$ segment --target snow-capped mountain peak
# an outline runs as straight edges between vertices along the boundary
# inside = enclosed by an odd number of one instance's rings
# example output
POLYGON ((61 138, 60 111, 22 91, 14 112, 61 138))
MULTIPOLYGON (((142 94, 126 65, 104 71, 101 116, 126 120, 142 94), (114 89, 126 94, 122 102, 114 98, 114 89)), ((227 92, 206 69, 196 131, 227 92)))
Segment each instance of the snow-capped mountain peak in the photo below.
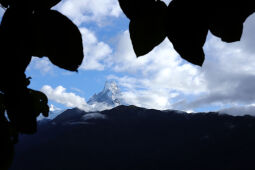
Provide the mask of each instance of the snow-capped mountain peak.
POLYGON ((103 90, 97 94, 95 94, 89 99, 87 103, 91 105, 95 104, 96 103, 103 103, 108 105, 109 106, 117 106, 121 104, 119 97, 120 97, 120 91, 118 86, 116 82, 114 81, 106 81, 105 85, 103 90))
POLYGON ((104 88, 102 92, 106 92, 104 93, 110 92, 115 94, 119 92, 119 88, 116 82, 114 81, 106 81, 105 84, 104 88))

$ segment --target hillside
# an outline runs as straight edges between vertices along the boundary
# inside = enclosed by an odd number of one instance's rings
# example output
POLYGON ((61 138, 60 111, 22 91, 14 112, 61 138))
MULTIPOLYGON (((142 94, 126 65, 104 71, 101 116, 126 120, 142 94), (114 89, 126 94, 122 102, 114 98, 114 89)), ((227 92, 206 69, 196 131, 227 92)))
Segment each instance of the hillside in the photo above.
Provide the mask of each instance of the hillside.
POLYGON ((156 169, 173 170, 244 170, 255 170, 255 157, 253 156, 255 152, 255 118, 250 116, 239 116, 235 117, 227 115, 220 115, 217 113, 201 113, 193 114, 181 113, 177 111, 162 111, 146 109, 133 106, 119 106, 113 109, 94 113, 89 113, 76 109, 70 109, 64 112, 52 120, 43 121, 39 123, 39 132, 32 136, 22 136, 19 143, 16 148, 16 155, 13 166, 11 170, 17 170, 21 169, 30 170, 82 170, 86 169, 93 170, 115 169, 126 170, 143 170, 152 170, 156 169))

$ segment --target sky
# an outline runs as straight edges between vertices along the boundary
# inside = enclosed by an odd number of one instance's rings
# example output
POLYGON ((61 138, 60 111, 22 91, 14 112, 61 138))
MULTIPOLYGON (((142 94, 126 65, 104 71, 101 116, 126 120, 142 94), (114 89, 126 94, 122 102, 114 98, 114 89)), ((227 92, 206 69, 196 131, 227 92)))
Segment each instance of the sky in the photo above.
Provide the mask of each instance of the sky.
MULTIPOLYGON (((202 67, 193 65, 180 58, 178 54, 173 48, 172 44, 167 38, 158 46, 145 56, 136 58, 131 42, 128 29, 129 21, 123 13, 120 8, 117 0, 62 0, 54 9, 58 10, 72 20, 79 28, 82 34, 85 58, 77 73, 67 71, 54 66, 46 57, 42 58, 38 58, 34 57, 26 71, 27 76, 32 76, 30 88, 42 91, 48 96, 51 110, 63 109, 67 108, 76 107, 87 111, 91 109, 86 101, 94 94, 100 92, 103 88, 106 81, 115 81, 121 90, 120 98, 126 103, 141 107, 159 109, 163 110, 168 109, 176 109, 191 112, 198 112, 219 111, 234 115, 241 115, 248 114, 255 115, 255 50, 254 46, 255 42, 255 15, 252 15, 245 21, 243 35, 241 41, 233 43, 224 43, 218 38, 209 33, 204 48, 206 58, 202 67)), ((1 8, 0 15, 4 14, 1 8)), ((168 4, 170 0, 164 0, 168 4)))

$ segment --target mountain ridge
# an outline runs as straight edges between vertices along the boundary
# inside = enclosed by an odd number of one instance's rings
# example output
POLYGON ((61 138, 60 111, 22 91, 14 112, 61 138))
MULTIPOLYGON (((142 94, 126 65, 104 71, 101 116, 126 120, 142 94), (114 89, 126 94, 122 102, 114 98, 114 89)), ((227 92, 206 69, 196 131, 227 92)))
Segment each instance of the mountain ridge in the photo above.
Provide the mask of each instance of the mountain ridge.
POLYGON ((221 114, 215 112, 190 114, 186 113, 180 113, 173 110, 165 111, 161 111, 153 109, 147 109, 135 106, 129 106, 121 105, 111 109, 98 112, 85 112, 76 108, 67 110, 54 119, 38 125, 38 132, 32 136, 22 136, 16 148, 16 156, 11 170, 25 169, 30 170, 34 169, 43 170, 63 169, 66 170, 80 170, 84 169, 97 170, 119 169, 128 170, 150 170, 157 169, 164 170, 168 169, 189 170, 244 170, 253 170, 255 167, 254 162, 255 144, 255 117, 251 116, 233 116, 221 114), (45 163, 41 163, 42 159, 45 163))

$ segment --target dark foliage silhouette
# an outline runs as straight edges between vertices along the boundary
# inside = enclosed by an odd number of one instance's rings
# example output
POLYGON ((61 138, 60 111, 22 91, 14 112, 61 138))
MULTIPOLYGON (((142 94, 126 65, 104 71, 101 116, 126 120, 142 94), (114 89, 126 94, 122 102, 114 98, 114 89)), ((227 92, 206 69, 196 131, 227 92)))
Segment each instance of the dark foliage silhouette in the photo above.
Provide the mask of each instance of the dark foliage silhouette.
MULTIPOLYGON (((28 87, 31 78, 25 76, 25 71, 31 60, 32 56, 42 57, 46 56, 54 64, 61 68, 73 71, 77 70, 83 59, 83 50, 81 34, 76 26, 66 17, 60 13, 51 9, 54 5, 58 4, 61 0, 0 0, 0 4, 6 9, 0 25, 0 76, 1 80, 0 87, 0 123, 1 147, 3 151, 0 152, 0 169, 7 169, 11 162, 14 151, 14 144, 17 143, 19 133, 32 134, 36 132, 37 128, 36 118, 41 112, 44 116, 48 115, 49 110, 47 97, 41 92, 30 89, 28 87)), ((183 58, 192 63, 198 65, 202 65, 204 60, 203 46, 205 42, 208 30, 226 42, 232 42, 240 40, 242 33, 243 23, 248 16, 253 13, 255 9, 253 3, 247 0, 240 1, 222 0, 209 0, 205 1, 201 0, 194 1, 178 0, 173 0, 168 6, 163 2, 159 0, 118 0, 123 11, 130 20, 130 35, 134 50, 137 56, 145 55, 162 42, 167 37, 172 42, 175 49, 183 58)))
POLYGON ((36 132, 37 128, 37 124, 36 117, 41 113, 47 117, 49 111, 47 96, 41 92, 29 89, 30 80, 24 73, 33 56, 42 57, 47 56, 51 62, 59 67, 72 71, 76 71, 83 59, 83 50, 81 34, 76 26, 66 17, 60 13, 50 8, 56 5, 60 0, 9 0, 1 0, 0 3, 6 9, 0 25, 0 75, 1 79, 0 88, 0 134, 1 136, 0 169, 6 169, 10 166, 14 151, 14 144, 18 142, 18 133, 32 134, 36 132))
POLYGON ((159 0, 118 0, 123 11, 130 20, 129 31, 130 29, 130 35, 135 53, 138 57, 146 54, 163 41, 167 37, 172 42, 175 49, 180 55, 184 59, 194 64, 202 66, 204 59, 203 45, 204 45, 208 31, 212 31, 212 34, 220 38, 225 42, 232 42, 239 41, 241 37, 243 29, 243 24, 247 17, 255 11, 255 4, 251 1, 245 0, 241 1, 221 0, 197 0, 193 1, 183 0, 172 0, 168 6, 163 2, 159 0))
POLYGON ((87 113, 78 109, 68 109, 53 120, 45 120, 39 123, 38 132, 36 135, 22 136, 19 143, 16 148, 17 153, 11 170, 25 169, 28 170, 52 170, 56 169, 69 170, 82 170, 86 169, 107 170, 115 170, 119 169, 126 170, 217 170, 254 170, 255 134, 255 118, 251 116, 239 116, 235 117, 227 115, 220 115, 216 113, 201 113, 191 114, 181 113, 174 111, 161 111, 141 108, 133 106, 120 106, 113 109, 100 112, 103 116, 96 117, 97 113, 92 113, 96 116, 89 116, 91 113, 87 113), (38 156, 34 156, 36 152, 38 156))
MULTIPOLYGON (((165 24, 167 11, 167 7, 165 3, 160 1, 157 1, 152 7, 148 7, 148 10, 144 11, 144 15, 140 15, 140 13, 138 16, 131 19, 129 27, 130 33, 130 37, 132 41, 135 53, 139 56, 144 55, 149 52, 156 46, 158 45, 165 39, 166 35, 166 28, 165 24)), ((140 11, 141 12, 144 10, 140 11)))

